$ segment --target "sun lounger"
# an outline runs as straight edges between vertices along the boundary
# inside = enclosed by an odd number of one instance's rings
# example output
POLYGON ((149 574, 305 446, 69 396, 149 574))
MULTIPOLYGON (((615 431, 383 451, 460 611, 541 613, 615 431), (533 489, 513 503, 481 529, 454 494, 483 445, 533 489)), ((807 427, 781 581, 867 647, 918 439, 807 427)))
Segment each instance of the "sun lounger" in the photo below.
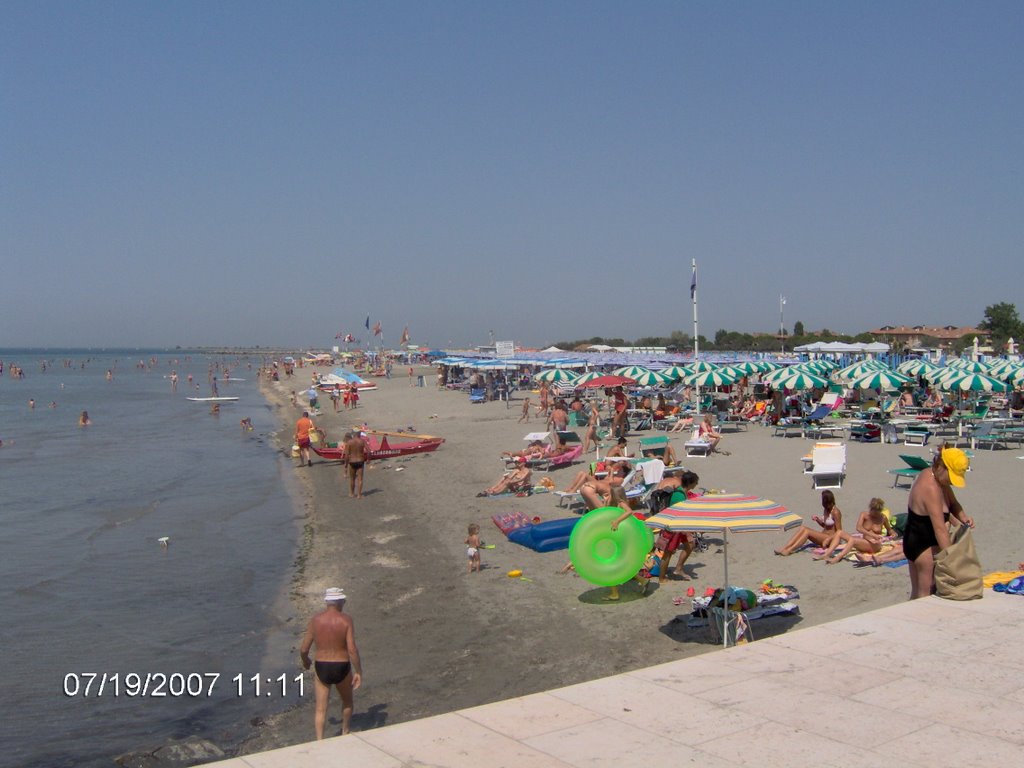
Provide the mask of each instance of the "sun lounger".
POLYGON ((813 489, 841 488, 846 472, 846 447, 844 443, 837 445, 830 445, 816 446, 812 453, 812 462, 813 466, 811 472, 813 489))
POLYGON ((698 438, 694 438, 684 443, 685 456, 690 457, 708 457, 712 451, 712 444, 704 439, 698 438))
POLYGON ((923 446, 927 444, 928 440, 933 434, 926 424, 920 423, 911 424, 905 425, 903 431, 903 441, 904 445, 918 445, 923 446))
POLYGON ((906 478, 912 481, 922 470, 927 469, 930 465, 928 461, 921 457, 913 455, 905 455, 901 454, 900 458, 904 461, 907 466, 888 470, 889 473, 894 475, 893 488, 899 487, 898 485, 900 478, 906 478))

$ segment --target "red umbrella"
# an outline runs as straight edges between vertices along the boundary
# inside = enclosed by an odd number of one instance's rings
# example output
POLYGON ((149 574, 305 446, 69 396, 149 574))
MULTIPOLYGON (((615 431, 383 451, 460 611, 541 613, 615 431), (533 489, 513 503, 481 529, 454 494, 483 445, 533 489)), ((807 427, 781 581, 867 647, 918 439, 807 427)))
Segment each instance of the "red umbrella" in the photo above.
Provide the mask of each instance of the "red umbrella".
POLYGON ((601 376, 578 386, 581 388, 605 388, 634 384, 637 382, 633 379, 629 377, 610 375, 601 376))

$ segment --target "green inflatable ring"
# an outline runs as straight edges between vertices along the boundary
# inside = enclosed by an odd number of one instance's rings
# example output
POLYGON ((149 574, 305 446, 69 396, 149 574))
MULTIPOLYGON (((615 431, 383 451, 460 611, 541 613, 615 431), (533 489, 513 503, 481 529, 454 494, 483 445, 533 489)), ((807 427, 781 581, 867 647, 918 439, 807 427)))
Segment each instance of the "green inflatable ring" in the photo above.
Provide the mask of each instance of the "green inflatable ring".
POLYGON ((650 530, 636 517, 630 516, 620 523, 616 531, 611 531, 611 523, 623 513, 620 507, 603 507, 587 513, 572 529, 569 542, 570 559, 578 574, 591 583, 600 586, 614 586, 624 583, 639 572, 653 546, 653 537, 650 530))

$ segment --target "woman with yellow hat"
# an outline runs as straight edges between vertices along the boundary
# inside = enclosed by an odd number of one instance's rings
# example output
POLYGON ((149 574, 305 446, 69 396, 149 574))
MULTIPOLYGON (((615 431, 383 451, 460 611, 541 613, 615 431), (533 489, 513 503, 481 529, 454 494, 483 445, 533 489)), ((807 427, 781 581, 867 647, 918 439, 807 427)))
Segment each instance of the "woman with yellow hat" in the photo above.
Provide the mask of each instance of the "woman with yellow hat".
POLYGON ((948 521, 951 516, 963 524, 973 527, 973 519, 966 516, 952 489, 965 487, 965 473, 969 467, 969 459, 963 450, 945 447, 936 452, 931 468, 920 473, 911 488, 908 501, 908 515, 904 533, 903 547, 905 555, 910 562, 911 600, 924 597, 934 593, 934 556, 949 545, 948 521))

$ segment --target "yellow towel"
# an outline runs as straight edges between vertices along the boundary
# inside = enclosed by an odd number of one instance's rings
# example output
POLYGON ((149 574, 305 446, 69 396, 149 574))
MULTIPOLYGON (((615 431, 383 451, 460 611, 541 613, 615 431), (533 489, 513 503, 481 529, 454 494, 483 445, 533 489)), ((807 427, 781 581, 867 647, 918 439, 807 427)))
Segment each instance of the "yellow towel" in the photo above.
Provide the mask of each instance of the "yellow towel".
POLYGON ((985 588, 991 588, 998 583, 1006 583, 1019 576, 1024 575, 1024 571, 995 572, 985 575, 983 579, 983 584, 985 588))

